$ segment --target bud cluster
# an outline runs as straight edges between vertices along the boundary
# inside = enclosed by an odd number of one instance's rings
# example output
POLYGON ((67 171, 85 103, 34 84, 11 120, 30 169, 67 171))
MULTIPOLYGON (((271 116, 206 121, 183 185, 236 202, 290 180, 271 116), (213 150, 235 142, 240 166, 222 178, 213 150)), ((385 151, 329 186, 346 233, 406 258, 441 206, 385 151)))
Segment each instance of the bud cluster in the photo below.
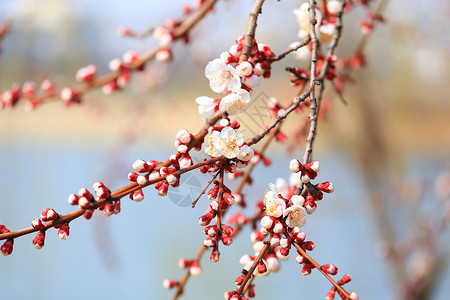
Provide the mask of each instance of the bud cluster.
MULTIPOLYGON (((1 247, 1 253, 5 256, 7 256, 11 254, 13 250, 14 241, 15 240, 10 238, 5 241, 1 247)), ((10 233, 10 230, 6 228, 3 224, 0 224, 0 234, 10 233)))

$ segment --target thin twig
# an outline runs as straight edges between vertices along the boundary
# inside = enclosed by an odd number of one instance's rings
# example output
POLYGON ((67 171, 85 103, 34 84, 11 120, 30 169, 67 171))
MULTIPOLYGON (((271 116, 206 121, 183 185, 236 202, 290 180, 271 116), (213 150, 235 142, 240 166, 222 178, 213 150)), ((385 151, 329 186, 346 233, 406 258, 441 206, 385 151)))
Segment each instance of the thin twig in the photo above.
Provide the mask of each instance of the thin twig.
MULTIPOLYGON (((349 296, 349 295, 347 291, 338 284, 334 280, 331 276, 322 269, 321 265, 316 262, 300 245, 295 242, 291 242, 297 250, 299 254, 303 256, 316 268, 332 283, 334 287, 340 291, 348 300, 349 296)), ((290 241, 291 239, 291 235, 290 237, 289 233, 285 232, 284 234, 290 241)))
POLYGON ((265 0, 255 0, 254 3, 253 8, 249 15, 249 17, 246 34, 244 43, 244 47, 241 55, 239 61, 241 62, 247 60, 251 53, 253 45, 253 41, 255 37, 255 33, 256 29, 258 16, 261 12, 261 9, 263 4, 265 0))
POLYGON ((275 56, 267 59, 272 62, 281 60, 282 59, 287 55, 292 52, 296 51, 301 48, 307 45, 308 45, 311 40, 311 39, 310 35, 308 35, 301 44, 284 52, 277 56, 275 56))
POLYGON ((303 164, 307 163, 311 160, 312 147, 315 137, 317 129, 317 100, 315 94, 315 90, 317 75, 317 62, 319 42, 316 31, 316 26, 317 22, 316 17, 316 6, 314 0, 309 0, 310 6, 309 12, 310 22, 310 30, 311 42, 312 46, 311 53, 312 57, 311 57, 310 80, 309 88, 310 98, 310 112, 309 116, 310 122, 310 130, 308 136, 306 140, 306 146, 305 153, 303 157, 303 164))
POLYGON ((264 137, 283 120, 292 112, 299 107, 299 106, 309 95, 309 90, 307 90, 301 95, 296 98, 295 98, 294 102, 282 115, 278 115, 275 120, 270 126, 263 130, 258 134, 253 137, 248 143, 249 147, 250 146, 257 143, 264 137))
MULTIPOLYGON (((252 265, 247 272, 242 283, 241 284, 239 289, 238 292, 241 296, 243 295, 246 284, 250 279, 253 275, 253 273, 257 266, 266 254, 271 246, 269 242, 267 241, 266 241, 263 247, 254 261, 252 265)), ((269 241, 272 236, 271 234, 269 239, 269 241)))
POLYGON ((209 182, 199 195, 192 203, 192 208, 195 208, 195 206, 198 201, 203 194, 205 194, 205 193, 207 189, 215 179, 218 175, 221 172, 217 172, 214 176, 209 182))
MULTIPOLYGON (((174 30, 173 35, 173 39, 176 40, 184 37, 192 27, 200 21, 217 1, 218 0, 206 0, 196 11, 191 17, 187 19, 174 30)), ((74 89, 77 94, 81 95, 117 79, 121 73, 119 72, 111 72, 95 79, 93 81, 74 89)), ((157 46, 144 55, 130 66, 130 70, 136 70, 141 68, 148 62, 152 60, 156 57, 157 52, 163 48, 162 46, 157 46)), ((40 104, 47 103, 59 99, 59 93, 53 93, 55 94, 38 97, 33 96, 32 98, 23 96, 21 99, 32 100, 40 104)))
MULTIPOLYGON (((172 300, 174 300, 178 299, 178 297, 182 295, 184 291, 184 286, 185 286, 188 279, 190 278, 191 274, 189 270, 188 270, 180 281, 177 288, 175 295, 172 298, 172 300)), ((202 246, 199 250, 194 261, 199 262, 203 255, 206 249, 206 247, 202 246)))

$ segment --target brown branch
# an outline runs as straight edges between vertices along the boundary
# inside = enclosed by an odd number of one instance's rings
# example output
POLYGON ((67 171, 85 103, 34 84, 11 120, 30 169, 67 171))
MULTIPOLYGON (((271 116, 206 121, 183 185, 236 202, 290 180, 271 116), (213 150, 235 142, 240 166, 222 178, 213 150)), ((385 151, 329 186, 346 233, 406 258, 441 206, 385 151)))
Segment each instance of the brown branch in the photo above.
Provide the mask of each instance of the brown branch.
POLYGON ((195 208, 196 203, 197 203, 203 194, 205 194, 205 193, 207 189, 215 179, 218 175, 221 172, 217 172, 214 176, 208 183, 206 186, 199 195, 192 203, 192 208, 195 208))
POLYGON ((247 60, 251 53, 253 45, 253 41, 255 37, 255 33, 256 29, 258 16, 261 12, 261 9, 263 4, 265 0, 255 0, 254 3, 252 10, 249 15, 249 18, 246 33, 243 50, 239 60, 241 62, 247 60))
MULTIPOLYGON (((171 299, 174 300, 178 299, 178 297, 182 295, 184 291, 184 286, 185 286, 188 279, 190 278, 191 274, 189 270, 188 270, 180 281, 175 294, 171 299)), ((199 262, 203 255, 206 249, 205 245, 204 247, 203 245, 199 250, 194 261, 199 262)))
MULTIPOLYGON (((303 158, 303 165, 311 161, 312 148, 316 133, 317 133, 317 116, 323 94, 325 77, 330 66, 329 60, 335 52, 342 34, 343 27, 342 22, 343 9, 345 2, 341 0, 341 10, 336 16, 336 22, 332 40, 329 46, 327 54, 319 76, 317 77, 316 69, 317 64, 318 39, 316 43, 314 41, 317 37, 314 27, 310 26, 310 33, 312 37, 312 52, 310 78, 310 88, 309 86, 311 104, 309 117, 310 121, 310 130, 306 142, 305 152, 303 158), (318 97, 316 98, 314 89, 316 84, 320 85, 318 97)), ((301 181, 297 186, 294 193, 298 195, 302 194, 304 187, 304 185, 301 181)), ((310 9, 310 19, 311 25, 315 22, 315 9, 310 9)), ((310 0, 310 8, 314 4, 314 0, 310 0)))
MULTIPOLYGON (((184 37, 188 33, 190 29, 200 21, 218 0, 206 0, 192 16, 184 21, 174 30, 173 35, 174 41, 184 37)), ((77 94, 81 95, 117 79, 121 73, 119 72, 111 72, 95 79, 91 82, 85 84, 79 87, 74 89, 77 94)), ((130 68, 133 71, 140 69, 148 62, 154 59, 158 51, 164 47, 158 46, 148 52, 131 65, 130 68)), ((20 99, 25 99, 37 101, 40 104, 45 103, 59 99, 59 93, 57 92, 51 95, 47 95, 40 97, 23 97, 20 99)))
POLYGON ((281 60, 282 59, 290 53, 296 51, 301 48, 307 45, 311 41, 311 37, 309 34, 304 40, 302 43, 295 47, 288 50, 277 56, 272 57, 268 59, 268 60, 272 62, 281 60))
POLYGON ((276 119, 271 125, 249 140, 248 145, 250 146, 257 143, 263 138, 274 128, 292 112, 299 107, 299 106, 309 95, 309 89, 295 99, 293 104, 281 115, 277 116, 276 119))
MULTIPOLYGON (((268 251, 271 245, 268 241, 266 241, 263 247, 254 261, 252 265, 245 276, 243 281, 239 288, 238 293, 241 295, 243 295, 246 284, 250 279, 253 275, 253 273, 260 261, 261 261, 268 251)), ((270 237, 272 236, 271 234, 270 237)))
MULTIPOLYGON (((160 181, 164 180, 169 175, 164 175, 149 181, 144 185, 139 185, 135 183, 130 184, 125 187, 115 191, 111 193, 110 198, 104 200, 93 202, 88 208, 84 209, 80 209, 71 213, 64 215, 60 215, 58 219, 44 223, 43 231, 60 224, 67 223, 83 215, 86 210, 96 209, 101 206, 109 202, 121 199, 114 195, 125 193, 123 190, 126 190, 126 194, 130 194, 130 193, 147 186, 152 185, 160 181)), ((223 156, 212 158, 206 162, 202 162, 198 163, 186 168, 176 171, 170 174, 177 176, 193 170, 203 166, 207 163, 212 163, 217 161, 227 159, 223 156)), ((3 234, 0 234, 0 240, 11 238, 16 238, 29 233, 35 232, 40 230, 32 227, 28 228, 3 234)))
POLYGON ((317 22, 316 17, 316 6, 314 0, 309 0, 310 6, 309 12, 310 22, 310 32, 312 48, 312 52, 310 74, 310 82, 309 86, 310 100, 310 112, 309 116, 310 122, 310 130, 306 142, 306 146, 305 153, 303 157, 303 164, 308 163, 311 159, 312 147, 315 137, 317 129, 317 100, 315 96, 315 90, 317 75, 317 62, 319 42, 316 32, 316 26, 317 22))
POLYGON ((326 59, 324 60, 324 64, 322 68, 318 79, 321 83, 321 89, 323 90, 324 86, 323 82, 329 68, 329 60, 334 53, 338 45, 340 39, 342 35, 343 25, 342 18, 343 14, 343 10, 345 3, 343 0, 341 3, 341 8, 340 13, 336 14, 335 21, 335 29, 333 35, 332 40, 329 45, 327 54, 326 55, 326 59))
MULTIPOLYGON (((349 293, 336 282, 334 280, 331 276, 322 269, 321 265, 316 262, 301 246, 294 241, 292 243, 297 250, 299 254, 303 256, 317 269, 321 272, 340 293, 346 297, 346 299, 349 299, 349 293)), ((284 234, 290 241, 291 239, 291 235, 290 237, 289 233, 285 232, 284 234)))

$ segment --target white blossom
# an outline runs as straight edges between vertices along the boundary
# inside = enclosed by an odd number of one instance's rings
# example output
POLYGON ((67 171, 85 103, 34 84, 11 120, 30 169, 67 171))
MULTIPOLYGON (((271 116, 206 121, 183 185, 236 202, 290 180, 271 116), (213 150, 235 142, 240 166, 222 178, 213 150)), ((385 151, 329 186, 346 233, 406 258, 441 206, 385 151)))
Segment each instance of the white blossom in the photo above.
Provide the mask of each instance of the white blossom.
POLYGON ((253 151, 249 146, 243 145, 244 141, 243 135, 230 127, 226 127, 219 131, 213 131, 209 137, 209 143, 206 148, 206 152, 213 157, 217 157, 223 154, 226 158, 230 159, 238 157, 238 158, 243 160, 248 158, 248 160, 251 158, 253 151))
POLYGON ((269 184, 270 190, 266 190, 264 201, 264 202, 266 209, 266 214, 277 218, 283 215, 284 212, 286 208, 286 204, 284 200, 279 198, 278 197, 278 191, 275 185, 271 183, 269 184))
POLYGON ((196 99, 197 104, 199 104, 198 111, 204 119, 208 119, 210 117, 214 114, 214 108, 215 106, 214 99, 206 96, 202 96, 197 98, 196 99))
POLYGON ((235 91, 240 89, 241 85, 240 78, 238 73, 235 68, 231 66, 226 64, 220 59, 215 59, 207 64, 205 71, 205 75, 210 81, 210 87, 214 92, 219 93, 226 93, 229 91, 235 91))
POLYGON ((306 221, 306 209, 299 205, 292 205, 284 211, 283 216, 283 218, 287 216, 286 221, 286 225, 291 228, 294 227, 301 227, 305 225, 306 221))
POLYGON ((220 103, 219 108, 220 110, 225 112, 225 111, 229 113, 229 115, 235 115, 244 111, 247 107, 247 105, 250 101, 250 95, 246 90, 242 89, 237 89, 239 90, 234 91, 223 98, 220 103))

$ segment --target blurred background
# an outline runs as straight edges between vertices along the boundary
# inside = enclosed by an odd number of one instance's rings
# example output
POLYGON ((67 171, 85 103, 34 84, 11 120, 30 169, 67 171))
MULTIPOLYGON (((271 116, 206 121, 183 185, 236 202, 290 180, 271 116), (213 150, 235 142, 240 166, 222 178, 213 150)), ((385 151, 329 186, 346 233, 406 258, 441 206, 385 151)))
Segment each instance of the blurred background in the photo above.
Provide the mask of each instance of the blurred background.
MULTIPOLYGON (((383 15, 387 22, 376 26, 366 45, 367 66, 351 74, 355 82, 344 89, 345 105, 332 91, 324 96, 331 105, 326 120, 320 123, 313 156, 322 163, 318 181, 333 181, 336 192, 326 196, 303 229, 316 246, 311 255, 320 263, 333 263, 338 265, 340 278, 347 273, 354 279, 346 287, 357 292, 361 299, 398 299, 406 287, 417 287, 409 299, 446 299, 450 292, 449 243, 448 225, 450 188, 449 151, 450 146, 449 57, 449 4, 442 1, 399 1, 390 1, 383 15)), ((24 111, 24 105, 0 112, 0 222, 12 230, 28 227, 44 208, 50 207, 63 214, 72 211, 66 200, 68 195, 101 180, 113 190, 127 184, 126 176, 136 159, 163 160, 176 151, 173 145, 176 133, 183 127, 195 133, 203 123, 194 100, 199 96, 213 96, 204 73, 205 64, 228 49, 245 30, 252 2, 218 1, 214 11, 192 30, 190 45, 175 43, 173 64, 151 62, 142 73, 135 74, 124 90, 105 97, 100 89, 85 94, 82 104, 66 108, 58 102, 43 105, 33 112, 24 111)), ((60 241, 55 230, 48 230, 44 250, 34 250, 31 235, 15 239, 13 255, 0 259, 1 299, 95 299, 170 299, 174 293, 162 288, 164 278, 180 279, 185 272, 178 269, 178 258, 194 258, 205 236, 197 221, 207 207, 207 200, 201 199, 195 210, 190 208, 190 199, 183 196, 202 188, 210 178, 192 173, 191 184, 180 189, 180 194, 162 198, 151 187, 144 190, 146 197, 142 203, 122 200, 122 214, 108 218, 97 212, 91 221, 79 219, 72 222, 69 240, 60 241)), ((0 4, 0 21, 12 20, 11 29, 1 42, 0 67, 0 90, 5 91, 15 82, 53 80, 57 87, 76 86, 75 75, 80 67, 94 63, 100 75, 108 72, 108 61, 131 49, 144 54, 157 44, 153 38, 133 39, 117 35, 117 29, 122 26, 141 32, 181 15, 184 1, 130 1, 2 0, 0 4)), ((203 273, 197 278, 191 278, 181 299, 223 299, 223 292, 235 289, 234 279, 240 274, 239 258, 244 254, 253 254, 249 231, 245 231, 228 248, 222 247, 220 263, 212 264, 206 256, 202 261, 203 273)), ((304 278, 292 254, 279 273, 255 280, 257 299, 323 299, 331 285, 317 271, 304 278)), ((269 45, 276 54, 285 51, 297 38, 297 26, 292 10, 300 4, 294 1, 267 1, 258 22, 257 41, 269 45)), ((290 76, 283 68, 300 63, 291 56, 273 66, 272 77, 255 90, 254 105, 243 119, 247 137, 270 119, 252 117, 271 95, 288 105, 296 89, 289 84, 290 76)), ((271 145, 267 156, 272 159, 271 168, 258 166, 253 175, 254 184, 243 189, 249 205, 245 212, 252 216, 254 201, 263 197, 266 188, 279 177, 289 180, 289 159, 303 157, 302 146, 287 152, 286 145, 271 145)), ((358 21, 367 18, 365 9, 357 8, 345 18, 343 38, 337 56, 347 56, 354 51, 361 37, 358 21)), ((298 120, 294 118, 282 129, 288 135, 296 131, 298 120)))

